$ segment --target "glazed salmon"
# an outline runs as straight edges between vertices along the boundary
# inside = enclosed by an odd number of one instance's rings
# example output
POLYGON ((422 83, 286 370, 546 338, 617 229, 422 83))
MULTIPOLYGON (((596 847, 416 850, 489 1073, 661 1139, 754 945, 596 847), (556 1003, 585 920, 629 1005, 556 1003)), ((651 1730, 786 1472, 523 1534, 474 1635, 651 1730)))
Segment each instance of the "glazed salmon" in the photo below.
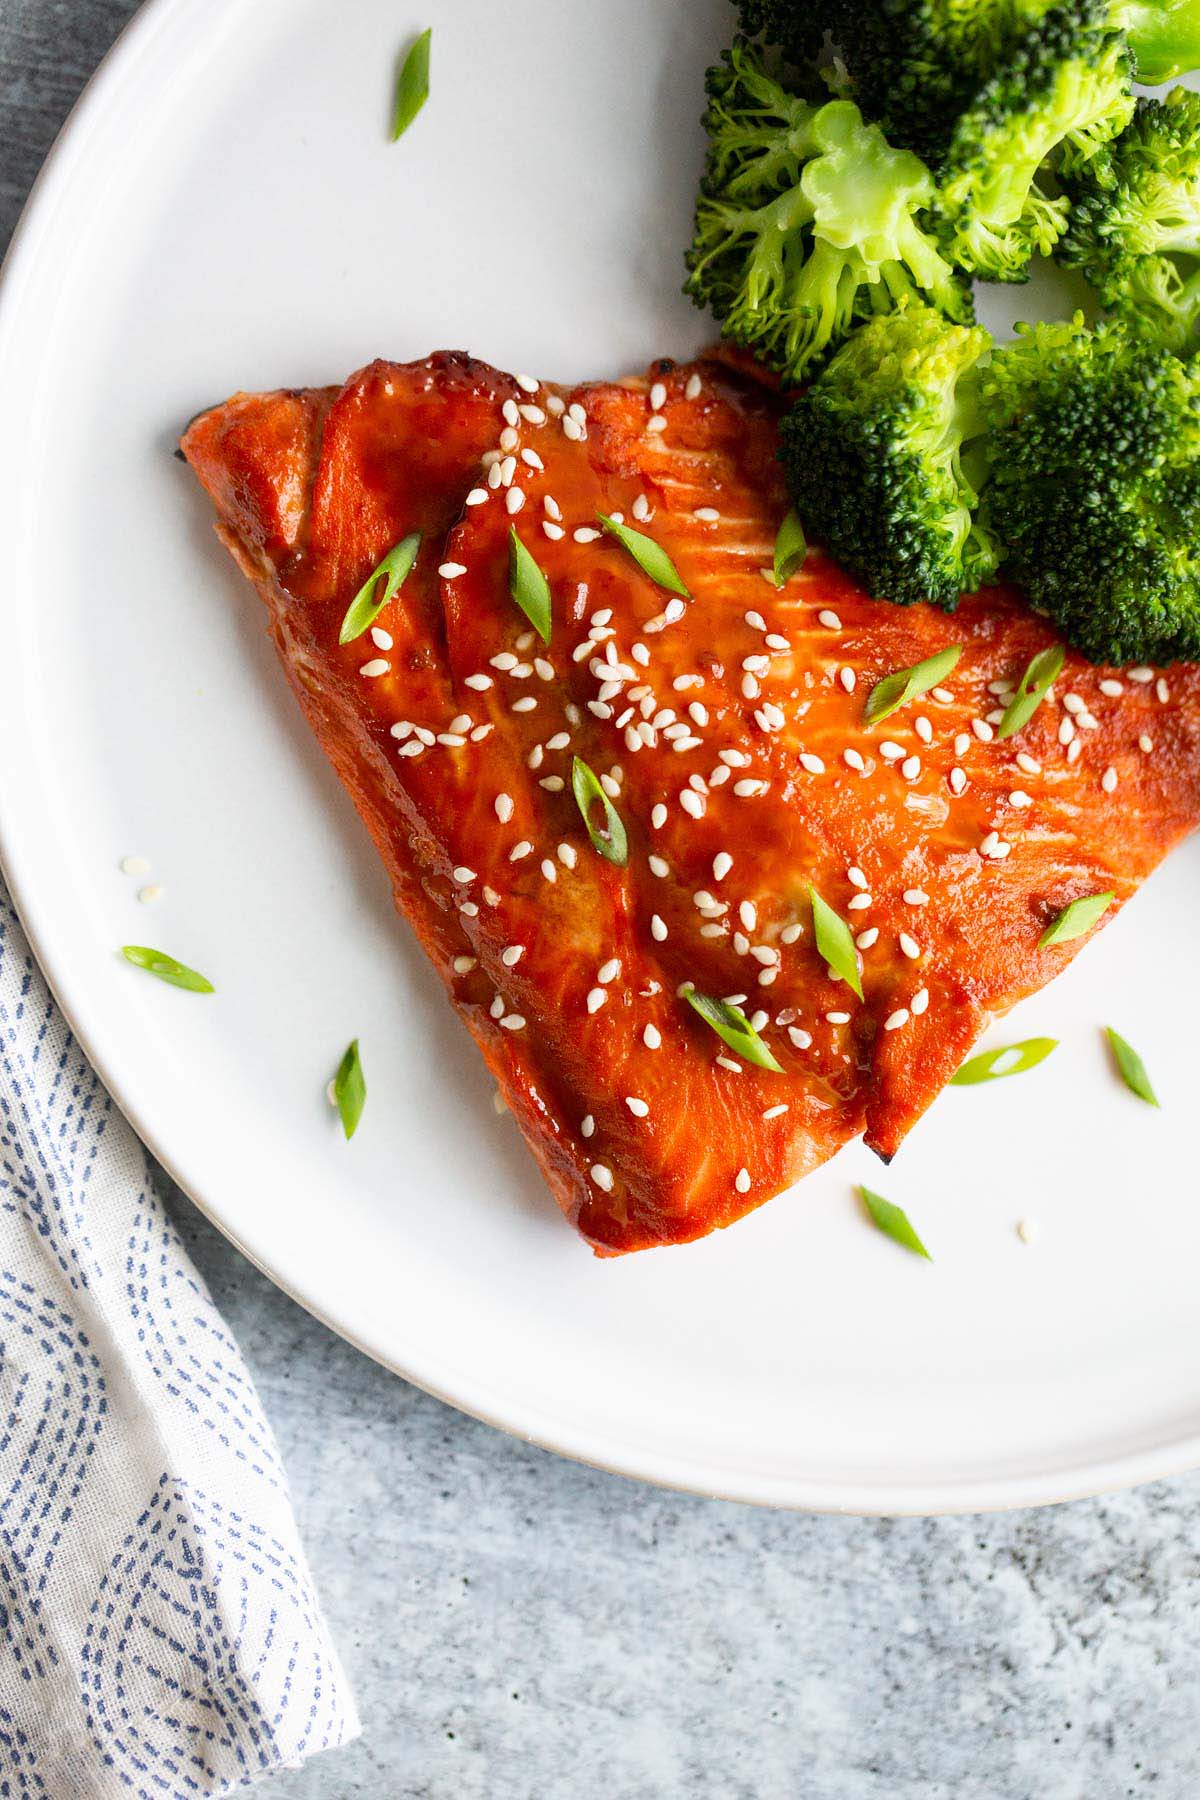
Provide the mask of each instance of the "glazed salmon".
POLYGON ((563 1212, 600 1254, 692 1240, 747 1213, 859 1135, 889 1158, 993 1017, 1055 976, 1081 945, 1038 946, 1047 925, 1072 899, 1110 890, 1120 905, 1200 815, 1200 668, 1101 670, 1070 656, 1053 692, 1015 738, 994 736, 1008 692, 1052 634, 1013 594, 998 589, 966 600, 955 614, 873 603, 817 551, 778 589, 771 575, 772 547, 787 505, 774 449, 779 398, 728 362, 659 363, 642 379, 563 390, 447 353, 413 365, 373 364, 340 389, 238 396, 193 422, 181 448, 216 505, 219 532, 265 599, 280 656, 312 726, 372 833, 406 914, 488 1062, 563 1212), (420 531, 418 561, 369 634, 341 646, 338 632, 351 599, 397 540, 420 531), (962 656, 943 684, 870 727, 863 706, 876 681, 954 645, 962 656), (571 788, 576 757, 600 780, 628 842, 624 863, 599 854, 571 788), (813 888, 855 935, 864 1000, 829 968, 814 942, 813 888), (509 592, 513 528, 548 580, 553 624, 545 644, 509 592), (717 1034, 687 1000, 688 989, 741 1007, 778 1069, 757 1066, 717 1034), (683 595, 653 579, 599 519, 623 520, 667 554, 683 595))

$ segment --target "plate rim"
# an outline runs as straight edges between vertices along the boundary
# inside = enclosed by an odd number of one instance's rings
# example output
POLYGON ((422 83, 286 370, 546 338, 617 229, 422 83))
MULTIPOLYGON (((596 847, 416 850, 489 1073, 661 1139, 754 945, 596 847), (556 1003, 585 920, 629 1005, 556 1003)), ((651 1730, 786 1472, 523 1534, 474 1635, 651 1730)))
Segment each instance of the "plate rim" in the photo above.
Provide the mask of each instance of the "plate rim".
MULTIPOLYGON (((267 1249, 247 1242, 215 1197, 207 1194, 155 1127, 73 998, 52 934, 43 928, 37 894, 36 852, 21 847, 11 807, 2 803, 15 777, 0 758, 0 867, 32 950, 58 1006, 112 1099, 142 1142, 194 1205, 252 1264, 327 1328, 393 1373, 481 1423, 590 1467, 684 1493, 784 1510, 872 1517, 942 1516, 1064 1503, 1186 1473, 1200 1467, 1200 1433, 1162 1439, 1151 1447, 1035 1473, 929 1482, 845 1480, 732 1472, 684 1455, 644 1452, 601 1430, 573 1425, 517 1398, 502 1406, 487 1397, 485 1381, 438 1376, 414 1347, 407 1356, 388 1349, 273 1266, 267 1249)), ((147 0, 126 23, 83 87, 34 179, 0 268, 0 372, 25 285, 61 196, 68 191, 86 157, 89 134, 105 114, 110 94, 159 35, 168 32, 192 0, 147 0)), ((15 697, 22 691, 21 669, 0 685, 15 697)))

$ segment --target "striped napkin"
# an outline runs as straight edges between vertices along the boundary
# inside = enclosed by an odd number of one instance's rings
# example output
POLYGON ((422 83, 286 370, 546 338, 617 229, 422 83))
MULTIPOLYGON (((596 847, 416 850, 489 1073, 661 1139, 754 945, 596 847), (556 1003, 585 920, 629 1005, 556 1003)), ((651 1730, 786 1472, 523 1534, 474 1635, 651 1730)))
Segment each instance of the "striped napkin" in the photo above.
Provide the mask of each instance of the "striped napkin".
POLYGON ((144 1150, 101 1086, 48 993, 7 895, 0 883, 0 1794, 30 1800, 167 1800, 227 1794, 358 1734, 354 1703, 326 1629, 298 1537, 278 1452, 242 1358, 161 1207, 144 1150))

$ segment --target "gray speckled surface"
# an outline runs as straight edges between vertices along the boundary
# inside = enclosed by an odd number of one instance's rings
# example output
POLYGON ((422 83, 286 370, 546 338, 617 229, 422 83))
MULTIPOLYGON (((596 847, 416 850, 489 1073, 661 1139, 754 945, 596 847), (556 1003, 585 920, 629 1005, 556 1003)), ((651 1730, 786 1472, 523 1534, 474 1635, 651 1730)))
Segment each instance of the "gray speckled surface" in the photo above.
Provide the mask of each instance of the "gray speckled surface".
MULTIPOLYGON (((1103 1800, 1131 1794, 1190 1800, 1200 1791, 1200 1484, 1192 1478, 1108 1500, 1004 1518, 891 1522, 798 1518, 675 1496, 568 1464, 462 1418, 369 1363, 287 1301, 177 1196, 172 1210, 245 1351, 278 1434, 315 1571, 362 1705, 364 1739, 271 1785, 286 1800, 814 1800, 1103 1800)), ((131 12, 134 0, 0 0, 0 244, 6 241, 28 187, 79 87, 131 12)))

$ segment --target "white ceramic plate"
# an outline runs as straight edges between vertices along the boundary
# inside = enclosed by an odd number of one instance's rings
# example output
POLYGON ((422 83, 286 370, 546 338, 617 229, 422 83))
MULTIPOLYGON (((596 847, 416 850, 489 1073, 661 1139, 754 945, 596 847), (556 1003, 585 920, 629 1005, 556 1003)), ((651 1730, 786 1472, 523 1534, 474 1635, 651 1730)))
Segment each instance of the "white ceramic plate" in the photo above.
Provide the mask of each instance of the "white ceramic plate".
POLYGON ((0 807, 5 865, 40 958, 82 1038, 129 1118, 199 1204, 289 1291, 370 1353, 458 1406, 564 1452, 635 1475, 761 1503, 896 1512, 1027 1504, 1159 1475, 1200 1461, 1200 1212, 1194 1179, 1197 846, 1186 848, 1049 992, 1022 1007, 1007 1036, 1046 1032, 1064 1040, 1051 1064, 1021 1081, 944 1095, 886 1175, 860 1147, 733 1230, 691 1248, 595 1262, 562 1222, 421 955, 393 914, 383 869, 285 689, 255 600, 210 534, 208 504, 170 450, 186 418, 235 389, 336 381, 377 353, 405 359, 445 345, 559 378, 614 373, 699 346, 707 329, 678 293, 697 160, 702 70, 730 28, 727 0, 433 0, 409 16, 391 0, 155 0, 122 41, 49 164, 7 270, 0 313, 0 543, 0 807), (433 101, 399 148, 383 139, 397 44, 433 19, 433 101), (909 1259, 860 1220, 850 1192, 865 1177, 910 1209, 937 1260, 909 1259), (323 1091, 343 1045, 362 1038, 371 1100, 354 1144, 339 1139, 323 1091), (113 955, 128 940, 159 943, 213 976, 220 992, 203 1001, 140 977, 113 955), (1111 1019, 1145 1052, 1165 1103, 1159 1114, 1131 1099, 1107 1070, 1097 1029, 1111 1019), (145 912, 117 862, 130 851, 147 855, 167 897, 145 912), (1035 1248, 1017 1241, 1021 1217, 1040 1228, 1035 1248))

